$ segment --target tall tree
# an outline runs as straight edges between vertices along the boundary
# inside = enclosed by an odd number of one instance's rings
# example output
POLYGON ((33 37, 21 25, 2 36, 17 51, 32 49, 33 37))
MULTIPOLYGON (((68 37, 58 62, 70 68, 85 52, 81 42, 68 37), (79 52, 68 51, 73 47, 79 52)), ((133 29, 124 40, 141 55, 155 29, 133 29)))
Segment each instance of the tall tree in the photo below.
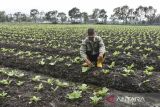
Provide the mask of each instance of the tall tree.
POLYGON ((126 6, 122 6, 121 9, 121 18, 123 21, 123 22, 127 23, 128 21, 127 20, 128 18, 129 6, 125 5, 126 6))
POLYGON ((88 13, 84 12, 81 13, 83 20, 84 18, 84 23, 87 23, 89 19, 88 13))
POLYGON ((21 21, 27 22, 25 21, 27 21, 27 17, 26 14, 22 13, 24 14, 21 14, 21 21))
POLYGON ((45 16, 45 12, 44 11, 41 11, 40 13, 39 11, 40 21, 43 22, 45 16))
POLYGON ((58 12, 58 17, 60 17, 61 23, 64 23, 67 19, 67 17, 65 13, 64 12, 60 12, 59 14, 58 12))
POLYGON ((151 6, 149 6, 147 10, 145 15, 147 19, 147 21, 151 24, 154 19, 156 16, 156 12, 158 11, 151 6))
POLYGON ((6 17, 6 21, 8 22, 12 22, 13 20, 13 15, 11 14, 7 14, 6 17))
POLYGON ((103 23, 106 23, 108 15, 107 17, 106 13, 108 13, 103 9, 101 9, 99 13, 99 18, 101 18, 103 23))
POLYGON ((100 9, 97 8, 93 9, 93 11, 92 18, 96 20, 98 19, 96 18, 99 18, 100 9))
POLYGON ((39 11, 36 9, 32 9, 30 12, 30 15, 34 20, 36 24, 38 13, 39 15, 39 11))
POLYGON ((21 18, 22 14, 21 12, 18 12, 14 13, 14 14, 16 21, 20 23, 21 22, 21 18))
POLYGON ((135 17, 134 13, 134 9, 129 9, 128 14, 128 19, 130 23, 134 21, 135 17))
POLYGON ((75 19, 80 18, 81 18, 81 14, 80 9, 79 9, 76 7, 75 7, 71 9, 71 11, 70 9, 68 13, 71 19, 72 22, 74 18, 75 21, 75 19))
POLYGON ((54 11, 50 11, 45 14, 46 19, 53 23, 57 23, 57 19, 58 21, 57 17, 58 11, 56 10, 52 10, 54 11))
POLYGON ((0 22, 5 22, 6 20, 6 18, 5 11, 0 11, 0 22))
POLYGON ((141 21, 145 18, 145 14, 144 7, 142 6, 138 6, 140 7, 136 8, 135 12, 133 13, 135 13, 135 17, 138 21, 143 22, 141 21))

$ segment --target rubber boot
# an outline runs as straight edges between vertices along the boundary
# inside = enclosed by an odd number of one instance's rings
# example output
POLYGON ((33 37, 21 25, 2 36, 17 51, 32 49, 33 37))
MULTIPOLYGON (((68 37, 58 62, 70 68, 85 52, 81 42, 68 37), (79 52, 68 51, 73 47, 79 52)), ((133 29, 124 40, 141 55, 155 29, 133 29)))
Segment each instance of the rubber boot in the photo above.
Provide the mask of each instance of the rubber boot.
POLYGON ((103 64, 104 58, 99 58, 97 61, 97 67, 102 68, 103 64))

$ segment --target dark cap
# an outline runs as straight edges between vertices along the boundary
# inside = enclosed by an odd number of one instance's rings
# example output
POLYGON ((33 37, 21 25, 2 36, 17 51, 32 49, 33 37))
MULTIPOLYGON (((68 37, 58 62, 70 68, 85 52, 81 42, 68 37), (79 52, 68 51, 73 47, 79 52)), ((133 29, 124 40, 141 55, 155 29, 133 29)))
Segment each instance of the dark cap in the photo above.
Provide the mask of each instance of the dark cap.
POLYGON ((88 31, 88 35, 91 36, 95 34, 95 32, 94 28, 89 28, 88 31))

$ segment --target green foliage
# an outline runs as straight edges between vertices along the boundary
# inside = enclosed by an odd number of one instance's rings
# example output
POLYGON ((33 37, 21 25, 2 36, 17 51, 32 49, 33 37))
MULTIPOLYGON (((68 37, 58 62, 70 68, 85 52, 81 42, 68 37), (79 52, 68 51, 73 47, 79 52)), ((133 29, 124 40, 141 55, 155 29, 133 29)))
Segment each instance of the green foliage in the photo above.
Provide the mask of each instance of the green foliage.
POLYGON ((86 91, 89 87, 88 88, 87 84, 81 84, 83 85, 79 85, 78 88, 78 89, 82 91, 86 91))
POLYGON ((1 91, 3 92, 0 92, 0 98, 2 98, 6 97, 8 93, 5 92, 5 91, 1 91))
POLYGON ((61 82, 60 80, 56 80, 55 84, 56 82, 56 86, 57 85, 61 87, 69 87, 69 83, 65 82, 61 82))
POLYGON ((109 68, 113 68, 115 66, 115 62, 114 61, 110 64, 112 65, 109 65, 109 68))
POLYGON ((82 67, 82 71, 83 73, 88 71, 90 68, 88 67, 82 67))
POLYGON ((72 93, 68 93, 66 97, 67 98, 71 100, 73 100, 81 98, 82 97, 81 93, 82 95, 82 91, 73 91, 72 93))
POLYGON ((113 56, 117 56, 121 53, 119 51, 115 51, 113 54, 113 56))
POLYGON ((96 105, 102 98, 103 97, 94 96, 89 98, 92 100, 91 101, 92 104, 96 105))
POLYGON ((104 87, 102 89, 97 91, 98 92, 94 92, 94 95, 99 96, 105 96, 109 90, 108 88, 104 87))
POLYGON ((19 81, 15 83, 19 86, 22 86, 24 83, 24 81, 19 81))
POLYGON ((45 59, 43 57, 39 62, 40 65, 44 65, 45 63, 45 59))
POLYGON ((41 80, 41 76, 37 75, 31 79, 33 80, 31 81, 40 81, 41 80))
POLYGON ((148 76, 152 75, 153 73, 154 67, 150 66, 146 66, 146 69, 143 71, 145 75, 146 74, 148 76))
POLYGON ((103 69, 102 72, 105 74, 109 74, 110 72, 111 71, 107 69, 103 69))
POLYGON ((41 100, 41 98, 36 96, 31 96, 29 104, 36 103, 41 100))
POLYGON ((34 89, 37 89, 35 90, 40 91, 44 88, 42 83, 40 83, 40 84, 34 87, 34 89))
POLYGON ((49 78, 49 80, 48 78, 46 82, 51 85, 53 85, 54 80, 49 78))
POLYGON ((0 80, 0 84, 7 85, 9 85, 12 81, 13 80, 4 79, 2 80, 0 80))

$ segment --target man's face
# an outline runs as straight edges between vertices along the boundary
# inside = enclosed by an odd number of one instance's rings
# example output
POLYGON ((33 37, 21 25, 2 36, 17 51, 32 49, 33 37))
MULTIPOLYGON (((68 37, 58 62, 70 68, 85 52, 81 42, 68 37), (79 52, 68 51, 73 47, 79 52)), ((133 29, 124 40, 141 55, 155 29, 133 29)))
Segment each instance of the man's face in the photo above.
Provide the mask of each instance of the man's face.
POLYGON ((95 35, 88 35, 88 37, 90 41, 94 41, 95 35))

